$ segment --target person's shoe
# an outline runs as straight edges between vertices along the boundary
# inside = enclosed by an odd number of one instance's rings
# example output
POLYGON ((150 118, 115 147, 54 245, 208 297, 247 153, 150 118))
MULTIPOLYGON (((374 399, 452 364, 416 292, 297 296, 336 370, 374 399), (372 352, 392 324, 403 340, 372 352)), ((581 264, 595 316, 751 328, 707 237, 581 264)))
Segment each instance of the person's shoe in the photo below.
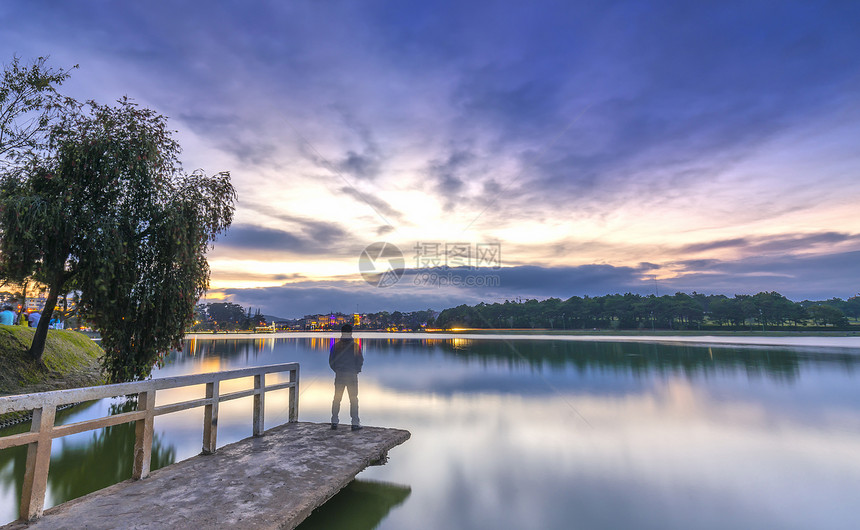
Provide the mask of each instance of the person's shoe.
POLYGON ((332 423, 331 426, 331 430, 336 430, 338 426, 338 424, 334 423, 332 423))
POLYGON ((363 427, 360 425, 352 425, 351 428, 352 431, 357 431, 362 429, 363 427))

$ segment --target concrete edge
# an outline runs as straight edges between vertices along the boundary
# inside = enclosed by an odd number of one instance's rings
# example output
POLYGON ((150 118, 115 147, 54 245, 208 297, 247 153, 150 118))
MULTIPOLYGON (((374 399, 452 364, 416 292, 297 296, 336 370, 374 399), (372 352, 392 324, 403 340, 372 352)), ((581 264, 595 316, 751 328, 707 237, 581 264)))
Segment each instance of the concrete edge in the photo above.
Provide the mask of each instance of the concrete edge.
POLYGON ((354 480, 358 473, 362 471, 374 463, 384 459, 389 450, 405 442, 411 438, 411 432, 399 429, 388 429, 391 431, 397 431, 398 436, 387 443, 384 442, 379 444, 373 454, 362 459, 362 461, 355 466, 348 477, 339 482, 328 487, 321 498, 321 501, 314 503, 310 503, 306 506, 301 507, 287 514, 283 523, 278 526, 283 529, 292 530, 308 518, 315 509, 323 505, 354 480))
MULTIPOLYGON (((329 500, 348 484, 354 480, 358 473, 385 457, 389 450, 405 442, 411 438, 411 432, 402 429, 384 428, 386 430, 397 434, 394 438, 386 442, 379 443, 372 454, 364 458, 350 470, 350 477, 326 488, 324 501, 309 504, 287 513, 278 524, 278 528, 294 529, 302 522, 317 508, 329 500)), ((85 502, 94 497, 116 493, 137 481, 133 479, 128 479, 65 502, 45 510, 39 519, 60 513, 80 503, 85 502)), ((152 471, 147 478, 141 479, 146 481, 154 479, 174 466, 198 457, 214 457, 232 446, 240 444, 253 437, 248 437, 221 447, 213 454, 205 454, 201 453, 162 468, 152 471)), ((0 530, 22 530, 30 527, 30 522, 17 520, 0 527, 0 530)), ((273 429, 289 424, 283 424, 272 428, 273 429)))

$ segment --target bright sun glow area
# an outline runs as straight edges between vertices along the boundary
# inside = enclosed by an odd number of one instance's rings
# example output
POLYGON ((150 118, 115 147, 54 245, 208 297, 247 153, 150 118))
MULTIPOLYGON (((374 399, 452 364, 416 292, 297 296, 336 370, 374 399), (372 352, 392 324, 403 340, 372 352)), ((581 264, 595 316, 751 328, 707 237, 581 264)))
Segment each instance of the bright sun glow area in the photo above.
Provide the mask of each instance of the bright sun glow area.
POLYGON ((383 240, 401 247, 407 268, 416 266, 415 243, 500 243, 502 267, 519 267, 491 292, 460 286, 397 297, 382 289, 360 293, 367 310, 443 309, 482 300, 602 295, 617 291, 652 292, 640 270, 667 281, 666 290, 732 295, 776 290, 796 301, 854 296, 860 238, 858 151, 855 146, 860 130, 855 49, 860 49, 848 2, 809 8, 785 2, 774 9, 704 4, 680 10, 656 1, 652 17, 642 17, 635 3, 532 2, 494 12, 462 2, 428 7, 436 15, 426 20, 410 6, 393 19, 378 6, 362 10, 228 5, 202 11, 192 2, 180 11, 150 8, 151 22, 130 29, 115 21, 139 17, 131 5, 105 11, 91 5, 55 4, 49 21, 34 15, 37 3, 9 0, 0 16, 10 19, 0 37, 9 57, 51 54, 51 67, 81 66, 61 88, 74 98, 109 103, 124 94, 170 119, 186 170, 229 171, 238 196, 233 224, 209 252, 212 298, 225 297, 244 306, 272 300, 265 313, 295 316, 355 305, 359 253, 369 244, 383 240), (185 21, 206 20, 223 39, 189 41, 188 32, 166 30, 152 20, 185 21), (302 305, 278 291, 284 283, 331 295, 302 305), (401 15, 422 27, 405 45, 401 15), (95 27, 83 41, 76 27, 95 27), (135 49, 139 54, 111 54, 112 49, 135 49))

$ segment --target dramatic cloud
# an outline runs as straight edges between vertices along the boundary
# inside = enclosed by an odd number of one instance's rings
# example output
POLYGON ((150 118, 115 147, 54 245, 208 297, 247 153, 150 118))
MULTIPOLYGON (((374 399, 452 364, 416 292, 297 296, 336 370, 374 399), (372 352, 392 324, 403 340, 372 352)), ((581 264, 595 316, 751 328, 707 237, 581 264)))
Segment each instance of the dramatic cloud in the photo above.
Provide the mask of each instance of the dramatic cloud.
POLYGON ((261 307, 265 313, 284 318, 297 318, 305 315, 330 312, 351 313, 355 312, 402 311, 411 311, 431 309, 440 309, 465 303, 474 304, 481 302, 480 293, 453 288, 420 288, 405 284, 398 285, 388 288, 378 288, 360 280, 356 281, 301 282, 275 287, 213 290, 209 296, 226 296, 235 302, 247 306, 261 307))
POLYGON ((256 4, 151 1, 146 3, 60 2, 11 0, 0 5, 0 61, 49 55, 54 66, 82 65, 62 88, 74 97, 108 102, 126 94, 172 118, 188 169, 230 170, 239 195, 235 224, 213 250, 213 284, 260 286, 215 292, 258 307, 264 301, 285 316, 340 308, 419 309, 509 298, 640 292, 688 290, 731 293, 776 290, 795 297, 849 296, 857 291, 860 220, 860 150, 860 81, 858 70, 860 3, 724 2, 555 2, 507 2, 436 0, 419 3, 308 1, 256 4), (429 270, 408 270, 398 286, 380 291, 359 280, 356 264, 361 247, 384 238, 406 250, 419 241, 501 242, 505 266, 497 271, 443 271, 463 280, 486 274, 497 276, 499 285, 414 285, 429 270))
POLYGON ((316 282, 299 281, 275 287, 218 290, 217 295, 229 295, 233 300, 263 308, 265 312, 287 318, 295 318, 316 312, 337 311, 349 313, 359 309, 363 311, 441 309, 461 304, 490 303, 521 299, 554 297, 566 299, 572 296, 598 296, 611 293, 656 294, 660 295, 699 290, 704 281, 709 285, 708 293, 729 295, 757 293, 763 291, 777 291, 795 300, 811 299, 844 298, 860 293, 860 280, 847 284, 841 279, 857 273, 860 251, 813 257, 762 257, 735 261, 693 260, 682 263, 683 271, 678 277, 656 281, 647 275, 654 265, 645 263, 636 268, 599 265, 548 268, 533 266, 511 267, 496 269, 439 268, 407 269, 398 282, 391 287, 381 288, 361 280, 316 282), (822 275, 821 270, 833 271, 835 275, 822 275))
POLYGON ((860 294, 860 251, 813 256, 778 255, 754 257, 736 261, 696 260, 683 263, 685 270, 683 274, 666 282, 671 288, 689 292, 698 289, 700 285, 708 285, 708 291, 726 294, 751 294, 762 291, 777 291, 794 300, 812 299, 816 300, 834 297, 846 298, 860 294))
POLYGON ((344 242, 347 238, 347 234, 343 229, 327 223, 303 222, 300 231, 296 233, 271 228, 249 225, 235 224, 229 228, 225 235, 219 238, 216 245, 219 249, 224 247, 249 251, 280 252, 291 254, 308 254, 329 255, 338 242, 344 242))
POLYGON ((395 209, 388 203, 371 193, 362 193, 355 188, 349 187, 342 187, 340 192, 350 196, 372 208, 381 218, 381 220, 402 220, 403 214, 395 209))
POLYGON ((728 248, 742 250, 748 253, 787 253, 807 251, 818 246, 830 247, 840 243, 852 243, 860 249, 860 234, 852 234, 836 232, 825 232, 810 234, 784 234, 776 236, 750 237, 738 238, 686 245, 679 250, 684 253, 696 253, 728 248))

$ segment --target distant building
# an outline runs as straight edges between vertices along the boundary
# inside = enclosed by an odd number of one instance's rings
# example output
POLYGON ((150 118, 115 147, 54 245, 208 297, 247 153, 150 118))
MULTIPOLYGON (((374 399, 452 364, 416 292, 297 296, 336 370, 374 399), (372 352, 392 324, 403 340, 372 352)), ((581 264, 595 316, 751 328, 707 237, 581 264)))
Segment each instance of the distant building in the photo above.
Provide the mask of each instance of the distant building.
MULTIPOLYGON (((27 297, 24 309, 28 312, 38 311, 40 312, 44 310, 46 302, 46 297, 32 297, 34 298, 27 297)), ((76 304, 75 300, 71 298, 67 298, 65 304, 65 309, 69 311, 76 309, 76 304)), ((58 298, 55 307, 55 311, 62 311, 64 308, 64 303, 63 298, 58 298)))
POLYGON ((328 329, 330 325, 329 322, 329 315, 309 315, 305 317, 305 325, 306 329, 311 330, 319 330, 328 329))
POLYGON ((347 315, 340 313, 328 313, 330 314, 308 315, 298 321, 295 329, 318 330, 339 330, 345 324, 352 323, 355 319, 356 315, 347 315))
POLYGON ((42 297, 36 298, 26 298, 25 308, 26 312, 41 311, 45 308, 46 298, 42 297))

